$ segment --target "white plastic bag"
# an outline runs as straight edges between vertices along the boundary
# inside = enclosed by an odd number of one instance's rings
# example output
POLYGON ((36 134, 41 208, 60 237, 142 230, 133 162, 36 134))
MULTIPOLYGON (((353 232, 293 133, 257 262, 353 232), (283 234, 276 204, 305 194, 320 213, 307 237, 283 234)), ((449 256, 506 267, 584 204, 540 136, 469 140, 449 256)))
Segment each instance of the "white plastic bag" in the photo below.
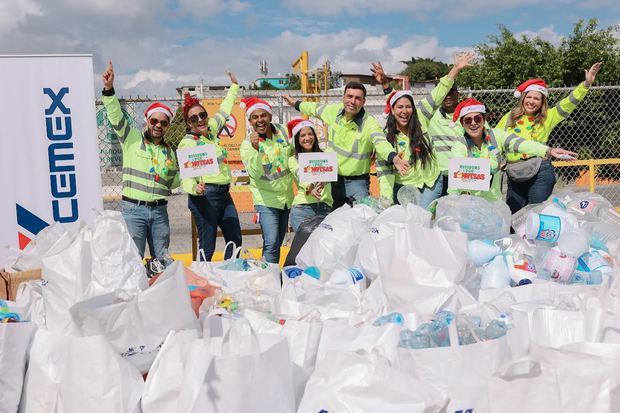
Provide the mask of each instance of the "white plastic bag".
POLYGON ((187 365, 186 359, 191 345, 198 339, 198 332, 195 330, 186 330, 184 331, 171 331, 168 335, 162 347, 156 357, 149 371, 145 384, 144 392, 141 401, 142 413, 166 413, 175 412, 180 394, 184 371, 187 365))
MULTIPOLYGON (((274 411, 285 413, 296 411, 292 375, 293 364, 290 359, 287 339, 282 336, 266 334, 242 333, 238 324, 234 324, 224 337, 213 337, 193 342, 187 357, 187 366, 184 372, 182 390, 176 412, 182 413, 225 412, 230 413, 274 411)), ((238 322, 247 325, 246 320, 238 322)))
POLYGON ((23 310, 21 314, 22 319, 31 321, 36 324, 39 328, 45 328, 45 310, 42 292, 42 284, 41 280, 32 280, 27 282, 21 282, 18 288, 15 301, 23 310))
POLYGON ((116 211, 106 210, 95 217, 91 243, 92 265, 92 275, 87 289, 85 293, 87 297, 94 297, 119 289, 133 295, 149 287, 145 269, 139 252, 128 230, 121 213, 116 211))
POLYGON ((138 411, 144 384, 143 378, 136 368, 118 355, 102 336, 96 336, 80 338, 44 330, 37 330, 30 352, 30 360, 19 412, 31 413, 46 412, 69 413, 75 412, 104 413, 114 412, 123 413, 134 413, 138 411))
POLYGON ((320 268, 322 272, 338 268, 348 268, 354 265, 357 248, 369 219, 376 217, 376 213, 369 207, 365 205, 357 205, 352 208, 345 204, 328 215, 311 234, 306 242, 299 252, 296 258, 296 263, 303 268, 314 266, 320 268))
POLYGON ((429 229, 415 224, 407 224, 406 226, 395 228, 393 234, 376 245, 383 289, 389 304, 389 311, 398 311, 402 313, 434 314, 446 303, 455 292, 456 285, 463 279, 467 262, 466 235, 462 233, 443 231, 438 228, 429 229))
POLYGON ((333 351, 326 354, 325 358, 318 362, 316 369, 307 384, 305 393, 298 410, 299 413, 316 413, 322 411, 345 413, 385 412, 396 413, 428 413, 439 412, 446 403, 445 394, 433 388, 423 381, 418 380, 410 374, 398 370, 390 366, 388 360, 375 354, 360 352, 333 351))
POLYGON ((163 272, 151 287, 135 296, 129 297, 122 291, 101 296, 78 303, 71 308, 71 315, 77 328, 77 333, 82 336, 103 335, 107 338, 114 349, 143 372, 147 372, 149 368, 170 330, 186 330, 198 328, 198 321, 192 309, 185 279, 183 263, 176 261, 163 272))
POLYGON ((23 379, 26 371, 27 356, 29 351, 31 342, 36 329, 36 325, 30 322, 23 322, 19 323, 0 323, 0 413, 13 413, 17 411, 22 392, 23 379))

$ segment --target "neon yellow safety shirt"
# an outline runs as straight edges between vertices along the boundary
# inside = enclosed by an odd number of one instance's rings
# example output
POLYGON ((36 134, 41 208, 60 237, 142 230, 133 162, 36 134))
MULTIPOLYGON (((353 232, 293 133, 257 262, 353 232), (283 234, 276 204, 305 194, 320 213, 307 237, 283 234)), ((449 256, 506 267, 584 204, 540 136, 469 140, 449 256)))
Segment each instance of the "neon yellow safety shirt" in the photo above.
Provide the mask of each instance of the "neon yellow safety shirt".
POLYGON ((191 134, 186 134, 179 144, 178 149, 189 148, 208 144, 215 145, 216 149, 216 153, 219 169, 219 173, 214 175, 207 175, 199 177, 182 179, 181 184, 184 192, 193 195, 197 195, 195 189, 198 182, 211 184, 225 185, 231 183, 231 175, 230 168, 227 163, 227 151, 221 147, 219 135, 217 137, 217 132, 222 129, 231 112, 239 90, 239 85, 232 84, 220 106, 219 110, 214 116, 209 118, 208 124, 209 128, 209 132, 207 137, 201 135, 191 134))
POLYGON ((257 151, 250 143, 249 138, 243 141, 240 148, 240 153, 250 179, 250 187, 253 197, 254 204, 280 209, 288 208, 292 205, 293 195, 292 182, 293 178, 288 165, 288 160, 292 151, 287 139, 288 132, 283 125, 271 123, 272 138, 261 141, 257 151))
POLYGON ((320 104, 313 102, 300 102, 299 109, 302 114, 319 118, 329 126, 328 140, 328 146, 325 150, 336 152, 338 157, 338 174, 344 176, 358 176, 370 173, 371 156, 374 150, 380 160, 387 161, 389 156, 395 151, 386 139, 381 127, 375 118, 363 109, 351 120, 347 120, 344 115, 344 107, 342 103, 330 104, 320 104))
POLYGON ((465 137, 465 144, 458 142, 454 142, 452 154, 455 157, 463 157, 486 158, 490 159, 491 177, 490 191, 463 191, 450 188, 449 193, 467 193, 484 198, 491 201, 500 200, 502 196, 501 189, 501 168, 504 161, 504 153, 509 152, 525 153, 530 156, 537 156, 544 157, 548 149, 548 146, 538 142, 524 139, 514 134, 506 132, 502 128, 486 129, 486 137, 483 141, 480 150, 469 137, 465 137))
MULTIPOLYGON (((437 160, 437 153, 433 144, 432 157, 424 169, 420 160, 413 164, 411 163, 410 142, 409 137, 400 131, 396 138, 397 144, 396 151, 403 154, 403 159, 409 161, 410 167, 408 172, 405 176, 401 176, 393 166, 384 161, 376 160, 377 174, 379 179, 380 191, 381 195, 392 199, 393 195, 394 184, 411 185, 421 189, 425 186, 432 187, 440 174, 440 169, 437 160)), ((422 131, 426 136, 429 142, 433 143, 428 131, 430 122, 454 83, 454 80, 445 75, 430 94, 415 105, 418 118, 420 122, 422 131)))
POLYGON ((294 198, 292 205, 300 205, 313 204, 321 202, 327 204, 330 208, 333 204, 333 200, 331 192, 331 184, 325 181, 320 200, 311 195, 305 193, 310 183, 299 182, 298 171, 299 166, 297 158, 294 156, 290 156, 288 162, 289 168, 295 179, 298 191, 294 198))
MULTIPOLYGON (((521 116, 517 121, 515 127, 508 128, 507 123, 511 112, 504 115, 496 127, 504 130, 527 140, 531 140, 546 144, 554 127, 567 118, 575 109, 580 102, 583 101, 589 90, 583 82, 572 90, 568 96, 561 100, 547 111, 547 116, 543 124, 533 125, 534 118, 526 115, 521 116)), ((528 155, 513 153, 508 153, 506 156, 508 162, 515 162, 528 157, 528 155)))
POLYGON ((114 131, 118 136, 122 146, 123 160, 122 195, 137 200, 150 202, 165 199, 171 194, 171 190, 179 186, 180 182, 176 157, 169 145, 163 142, 157 146, 148 139, 147 134, 129 126, 129 123, 123 114, 118 98, 113 93, 102 97, 109 121, 114 131))

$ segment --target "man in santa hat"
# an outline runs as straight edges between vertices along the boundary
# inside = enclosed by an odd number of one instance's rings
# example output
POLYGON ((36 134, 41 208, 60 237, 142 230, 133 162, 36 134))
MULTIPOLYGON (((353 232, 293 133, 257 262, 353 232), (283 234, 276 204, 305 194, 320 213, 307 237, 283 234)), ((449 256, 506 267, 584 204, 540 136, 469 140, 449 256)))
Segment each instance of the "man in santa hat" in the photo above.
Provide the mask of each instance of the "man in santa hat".
POLYGON ((129 231, 141 255, 144 255, 147 242, 152 258, 146 266, 150 273, 160 272, 171 260, 168 251, 170 236, 169 218, 167 212, 167 199, 173 189, 179 186, 180 180, 176 156, 170 145, 164 142, 164 136, 174 116, 172 110, 166 105, 156 102, 149 106, 144 113, 145 127, 143 131, 131 127, 124 115, 113 87, 114 72, 111 60, 102 75, 104 87, 102 97, 110 125, 117 135, 121 144, 123 156, 123 177, 121 210, 129 231))

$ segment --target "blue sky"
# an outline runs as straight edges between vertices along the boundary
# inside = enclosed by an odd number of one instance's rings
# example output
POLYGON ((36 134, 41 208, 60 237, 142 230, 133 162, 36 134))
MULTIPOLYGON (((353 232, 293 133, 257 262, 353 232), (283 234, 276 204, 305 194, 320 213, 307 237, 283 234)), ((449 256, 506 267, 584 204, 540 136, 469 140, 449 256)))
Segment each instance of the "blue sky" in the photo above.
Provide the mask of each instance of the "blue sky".
POLYGON ((620 24, 620 3, 616 0, 472 0, 465 2, 454 0, 294 0, 281 1, 209 0, 0 0, 0 50, 6 54, 55 53, 93 53, 96 73, 100 73, 108 59, 114 60, 117 76, 117 88, 122 95, 143 95, 174 96, 176 86, 199 83, 201 77, 206 84, 226 84, 225 72, 227 68, 237 73, 242 84, 248 84, 258 76, 258 60, 267 59, 271 75, 290 71, 290 63, 305 49, 309 50, 312 65, 316 66, 329 58, 334 68, 346 72, 367 72, 370 61, 381 60, 390 73, 402 70, 400 62, 414 56, 431 57, 450 62, 453 52, 467 49, 498 32, 497 24, 505 24, 512 32, 541 37, 558 44, 569 33, 577 19, 598 18, 601 27, 620 24))

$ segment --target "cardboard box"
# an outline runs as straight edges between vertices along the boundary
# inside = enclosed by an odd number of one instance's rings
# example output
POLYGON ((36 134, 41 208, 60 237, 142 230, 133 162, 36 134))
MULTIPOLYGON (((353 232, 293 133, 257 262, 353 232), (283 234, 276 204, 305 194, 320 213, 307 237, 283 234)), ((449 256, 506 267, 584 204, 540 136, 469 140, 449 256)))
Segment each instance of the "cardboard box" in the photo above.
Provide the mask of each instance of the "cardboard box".
POLYGON ((0 299, 2 299, 14 301, 20 283, 31 280, 39 280, 42 278, 41 269, 35 269, 19 272, 8 272, 0 271, 0 299))

